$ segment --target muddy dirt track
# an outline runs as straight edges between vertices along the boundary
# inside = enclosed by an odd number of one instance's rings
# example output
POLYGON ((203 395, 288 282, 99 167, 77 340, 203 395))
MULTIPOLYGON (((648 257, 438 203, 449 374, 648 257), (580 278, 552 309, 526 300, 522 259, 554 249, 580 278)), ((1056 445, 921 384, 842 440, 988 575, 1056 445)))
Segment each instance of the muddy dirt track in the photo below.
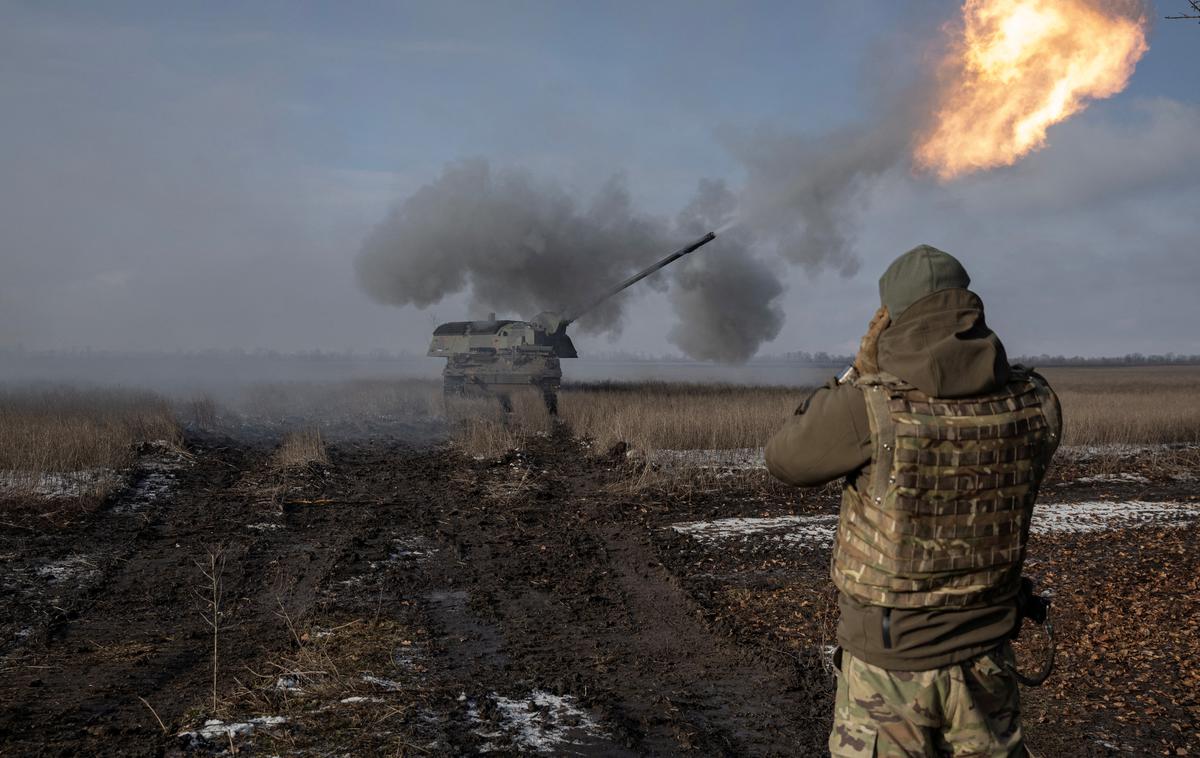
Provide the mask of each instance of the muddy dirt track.
MULTIPOLYGON (((715 479, 659 491, 623 492, 621 458, 592 457, 563 433, 499 461, 471 461, 445 448, 415 446, 394 435, 345 439, 330 446, 331 465, 281 473, 271 466, 272 440, 193 435, 186 455, 147 450, 129 491, 88 509, 9 504, 0 529, 4 592, 0 605, 0 755, 407 755, 504 754, 637 755, 811 755, 823 753, 833 686, 824 665, 835 613, 826 573, 828 546, 819 538, 738 536, 704 540, 679 524, 705 524, 716 518, 809 518, 818 530, 837 506, 833 491, 798 493, 715 479), (215 709, 210 588, 201 570, 217 554, 221 587, 215 709)), ((1200 614, 1196 524, 1185 522, 1116 531, 1060 532, 1035 537, 1030 570, 1056 590, 1061 672, 1046 688, 1025 692, 1029 740, 1041 755, 1196 754, 1200 749, 1200 614)), ((1196 497, 1178 483, 1068 485, 1049 494, 1060 499, 1169 499, 1194 503, 1196 497)))

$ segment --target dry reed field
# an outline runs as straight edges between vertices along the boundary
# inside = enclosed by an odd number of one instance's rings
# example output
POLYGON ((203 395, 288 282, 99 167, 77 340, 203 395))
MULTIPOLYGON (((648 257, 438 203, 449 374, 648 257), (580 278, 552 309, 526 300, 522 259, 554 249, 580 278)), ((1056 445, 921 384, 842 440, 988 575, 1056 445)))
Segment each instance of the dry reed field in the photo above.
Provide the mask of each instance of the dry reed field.
POLYGON ((1187 444, 1200 443, 1200 367, 1184 366, 1145 367, 1051 368, 1042 371, 1061 397, 1064 416, 1064 442, 1068 445, 1141 445, 1182 443, 1187 444))
POLYGON ((302 467, 312 464, 329 465, 329 459, 326 448, 319 429, 313 427, 286 433, 283 438, 279 447, 275 453, 275 464, 281 468, 302 467))
POLYGON ((509 394, 512 412, 505 412, 495 398, 483 396, 468 396, 448 398, 443 405, 443 416, 456 443, 468 454, 477 457, 497 457, 522 445, 527 437, 534 434, 546 434, 551 428, 552 423, 539 391, 520 390, 509 394))
POLYGON ((592 440, 597 447, 606 449, 619 441, 639 450, 735 449, 760 447, 785 416, 793 411, 803 395, 802 391, 786 388, 662 383, 583 385, 563 391, 560 403, 562 417, 576 433, 592 440))
MULTIPOLYGON (((600 452, 621 441, 646 454, 661 450, 725 450, 760 448, 811 388, 640 382, 568 385, 560 395, 560 414, 576 435, 590 440, 600 452)), ((1090 367, 1086 368, 1053 368, 1043 371, 1058 392, 1063 406, 1066 446, 1102 447, 1200 443, 1200 367, 1090 367)), ((525 433, 545 430, 547 420, 539 402, 530 399, 514 404, 514 413, 505 415, 494 400, 472 399, 450 414, 458 442, 473 455, 492 455, 518 443, 525 433)))
MULTIPOLYGON (((11 495, 35 488, 46 476, 74 472, 116 471, 128 465, 133 459, 137 443, 161 440, 175 446, 181 442, 181 434, 170 405, 164 398, 150 392, 113 389, 88 389, 53 388, 49 389, 7 389, 0 392, 0 470, 4 475, 4 487, 11 495)), ((93 478, 89 494, 102 495, 117 482, 110 475, 93 478)))
MULTIPOLYGON (((438 380, 379 380, 332 383, 269 384, 248 388, 231 407, 247 421, 280 423, 290 430, 277 456, 281 465, 321 461, 324 454, 323 430, 337 423, 408 419, 442 427, 463 452, 474 457, 497 457, 523 445, 531 436, 551 432, 553 425, 536 390, 510 391, 512 412, 505 412, 495 398, 483 395, 444 399, 438 380)), ((62 472, 116 471, 130 464, 136 443, 162 439, 178 445, 181 437, 177 416, 206 429, 217 424, 218 409, 207 396, 178 406, 151 392, 110 389, 27 388, 0 390, 0 466, 8 491, 34 488, 43 477, 62 472)), ((648 459, 659 450, 750 450, 760 448, 811 388, 651 382, 609 383, 568 385, 560 394, 561 420, 599 454, 622 442, 648 459)), ((1044 371, 1063 400, 1066 445, 1086 448, 1200 443, 1200 367, 1051 368, 1044 371)), ((97 478, 95 495, 107 487, 97 478)))

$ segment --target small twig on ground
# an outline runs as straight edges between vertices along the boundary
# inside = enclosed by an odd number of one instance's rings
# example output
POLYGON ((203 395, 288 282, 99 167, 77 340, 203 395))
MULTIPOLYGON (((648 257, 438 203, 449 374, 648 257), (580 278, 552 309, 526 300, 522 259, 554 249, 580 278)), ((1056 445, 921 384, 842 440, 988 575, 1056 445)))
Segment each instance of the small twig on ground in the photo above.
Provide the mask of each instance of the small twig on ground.
POLYGON ((144 704, 154 717, 158 723, 164 735, 168 733, 168 729, 153 707, 151 705, 144 697, 138 696, 138 699, 144 704))
POLYGON ((282 602, 281 598, 276 595, 277 604, 279 605, 280 611, 279 615, 283 618, 298 648, 303 647, 303 643, 298 633, 297 633, 293 623, 282 602))

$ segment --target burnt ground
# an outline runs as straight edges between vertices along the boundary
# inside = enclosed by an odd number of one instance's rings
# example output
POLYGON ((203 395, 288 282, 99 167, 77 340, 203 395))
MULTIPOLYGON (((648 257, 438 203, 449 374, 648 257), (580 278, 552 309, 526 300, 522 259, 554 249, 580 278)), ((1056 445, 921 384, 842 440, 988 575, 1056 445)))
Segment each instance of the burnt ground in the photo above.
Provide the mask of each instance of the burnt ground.
MULTIPOLYGON (((836 512, 835 491, 801 493, 763 485, 760 479, 714 472, 636 492, 628 488, 624 458, 593 457, 562 431, 500 461, 475 461, 446 448, 409 444, 403 435, 356 436, 330 445, 330 465, 280 472, 271 465, 272 437, 192 435, 184 455, 149 449, 127 491, 94 504, 8 503, 0 519, 0 703, 0 755, 359 755, 552 753, 582 755, 810 755, 824 752, 833 687, 825 662, 836 614, 827 576, 828 546, 744 537, 712 544, 669 529, 682 521, 836 512), (203 573, 215 556, 220 582, 215 688, 210 585, 203 573)), ((1188 525, 1035 536, 1029 571, 1054 592, 1060 669, 1045 687, 1024 692, 1029 742, 1040 755, 1200 754, 1200 569, 1196 522, 1188 525)), ((1194 485, 1171 479, 1068 484, 1085 472, 1065 469, 1045 494, 1058 500, 1121 499, 1197 501, 1194 485)))

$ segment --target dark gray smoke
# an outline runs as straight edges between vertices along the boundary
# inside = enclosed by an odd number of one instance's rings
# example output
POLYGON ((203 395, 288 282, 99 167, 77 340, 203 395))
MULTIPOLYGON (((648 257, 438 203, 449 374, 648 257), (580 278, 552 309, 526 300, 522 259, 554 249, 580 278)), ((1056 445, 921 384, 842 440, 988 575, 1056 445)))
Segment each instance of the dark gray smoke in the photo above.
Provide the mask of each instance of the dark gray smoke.
MULTIPOLYGON (((717 229, 719 239, 663 276, 650 277, 649 287, 671 287, 670 299, 678 318, 668 337, 689 357, 735 363, 752 357, 761 344, 779 335, 784 317, 778 301, 785 288, 761 255, 776 256, 814 272, 829 267, 848 277, 858 270, 853 231, 867 187, 906 155, 909 122, 898 116, 873 129, 843 129, 818 138, 765 131, 726 138, 726 144, 746 169, 745 186, 736 194, 720 181, 702 181, 695 197, 672 224, 634 209, 622 181, 613 178, 590 202, 582 203, 554 183, 539 181, 523 171, 494 171, 484 159, 466 160, 447 167, 441 177, 404 201, 370 234, 356 262, 360 283, 374 299, 389 304, 429 306, 454 293, 469 291, 477 314, 489 311, 530 315, 542 309, 564 309, 587 301, 601 289, 665 254, 679 243, 717 229)), ((580 328, 595 332, 620 332, 623 296, 616 297, 581 319, 580 328)))
POLYGON ((906 154, 910 130, 889 118, 883 126, 870 129, 843 129, 816 138, 766 130, 727 139, 726 143, 748 171, 739 214, 740 222, 755 230, 780 256, 813 272, 828 267, 847 277, 857 273, 859 262, 853 248, 855 224, 862 210, 864 193, 880 175, 896 166, 906 154))
MULTIPOLYGON (((732 226, 705 248, 703 254, 687 258, 681 263, 670 296, 679 320, 668 335, 671 342, 692 358, 728 363, 743 362, 753 356, 759 345, 776 337, 783 325, 783 311, 775 301, 785 291, 779 280, 766 264, 753 255, 754 241, 749 226, 732 226)), ((679 215, 678 226, 685 236, 694 237, 730 224, 738 207, 738 198, 720 181, 706 180, 701 182, 695 198, 679 215)))
MULTIPOLYGON (((386 304, 428 306, 449 295, 470 289, 475 316, 488 310, 531 316, 544 309, 564 309, 582 302, 608 284, 616 282, 670 250, 668 227, 662 220, 634 211, 623 183, 615 177, 585 206, 552 182, 540 182, 524 172, 493 170, 484 159, 472 159, 449 165, 440 177, 408 198, 371 232, 356 261, 358 279, 371 298, 386 304)), ((581 328, 595 332, 620 331, 621 295, 580 319, 581 328)))

